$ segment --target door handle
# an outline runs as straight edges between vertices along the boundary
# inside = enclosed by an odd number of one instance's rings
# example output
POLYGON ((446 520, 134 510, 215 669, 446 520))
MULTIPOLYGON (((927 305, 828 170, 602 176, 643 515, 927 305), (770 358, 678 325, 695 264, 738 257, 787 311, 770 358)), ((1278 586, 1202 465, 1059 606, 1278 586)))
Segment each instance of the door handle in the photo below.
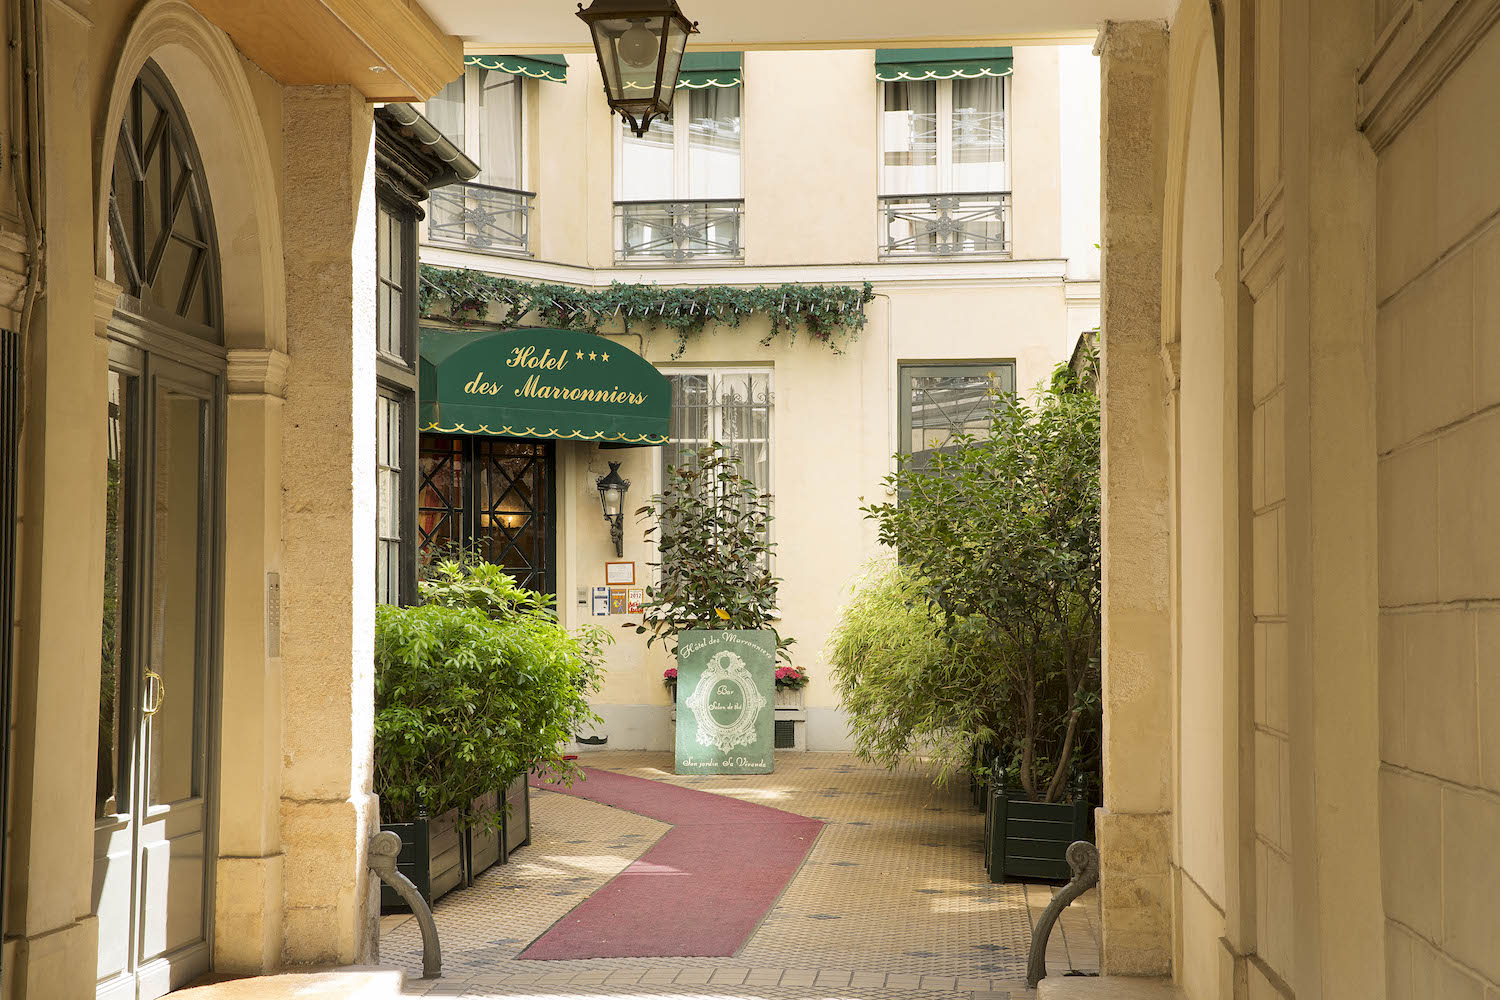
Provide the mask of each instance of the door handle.
POLYGON ((148 698, 146 703, 143 707, 143 711, 146 716, 153 716, 161 709, 165 695, 165 685, 160 675, 156 671, 148 670, 144 673, 148 692, 148 698), (155 694, 154 702, 150 698, 150 692, 155 694))

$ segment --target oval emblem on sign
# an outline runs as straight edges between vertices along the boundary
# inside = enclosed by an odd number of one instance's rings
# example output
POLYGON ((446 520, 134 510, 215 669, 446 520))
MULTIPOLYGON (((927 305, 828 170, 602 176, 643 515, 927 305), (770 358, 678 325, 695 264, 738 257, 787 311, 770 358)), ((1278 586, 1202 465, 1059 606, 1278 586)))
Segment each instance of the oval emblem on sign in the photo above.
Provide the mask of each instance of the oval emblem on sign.
POLYGON ((703 745, 716 747, 725 752, 736 746, 752 744, 755 740, 757 718, 768 704, 757 688, 743 660, 733 652, 725 650, 715 654, 709 661, 697 686, 685 701, 687 708, 692 711, 697 722, 697 741, 703 745))

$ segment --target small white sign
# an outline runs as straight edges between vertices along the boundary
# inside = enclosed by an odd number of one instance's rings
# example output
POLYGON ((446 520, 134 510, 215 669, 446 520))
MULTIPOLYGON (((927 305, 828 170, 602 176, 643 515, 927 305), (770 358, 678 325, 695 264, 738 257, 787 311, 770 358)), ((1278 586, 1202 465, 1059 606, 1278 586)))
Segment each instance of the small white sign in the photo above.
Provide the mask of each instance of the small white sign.
POLYGON ((592 591, 592 615, 597 616, 607 616, 609 612, 610 589, 606 587, 594 587, 592 591))

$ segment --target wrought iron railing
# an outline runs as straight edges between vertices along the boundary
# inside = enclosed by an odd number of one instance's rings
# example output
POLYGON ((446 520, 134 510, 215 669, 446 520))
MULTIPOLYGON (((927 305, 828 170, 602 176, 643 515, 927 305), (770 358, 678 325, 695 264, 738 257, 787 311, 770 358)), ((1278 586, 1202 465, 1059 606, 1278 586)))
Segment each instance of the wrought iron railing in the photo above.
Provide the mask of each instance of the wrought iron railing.
POLYGON ((679 200, 666 201, 625 201, 615 203, 616 233, 616 261, 629 263, 736 261, 743 259, 742 230, 743 200, 679 200))
POLYGON ((450 185, 432 191, 429 196, 428 241, 432 243, 488 252, 511 254, 529 254, 529 222, 534 193, 511 189, 471 183, 450 185))
POLYGON ((1009 256, 1011 251, 1010 230, 1011 192, 881 195, 879 199, 880 231, 880 256, 888 258, 972 256, 1009 256))

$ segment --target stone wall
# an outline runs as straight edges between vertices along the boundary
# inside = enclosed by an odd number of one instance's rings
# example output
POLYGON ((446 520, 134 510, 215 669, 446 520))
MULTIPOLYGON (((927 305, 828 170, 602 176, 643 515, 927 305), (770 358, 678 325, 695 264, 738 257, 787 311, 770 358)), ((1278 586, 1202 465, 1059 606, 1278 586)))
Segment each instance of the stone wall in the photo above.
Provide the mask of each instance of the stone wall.
MULTIPOLYGON (((1382 878, 1387 932, 1387 983, 1389 1000, 1469 997, 1500 988, 1500 909, 1493 894, 1500 878, 1500 683, 1500 447, 1500 177, 1493 97, 1500 89, 1500 29, 1458 34, 1412 16, 1396 28, 1397 51, 1457 51, 1462 59, 1426 100, 1397 84, 1384 92, 1410 112, 1409 119, 1390 129, 1376 116, 1369 129, 1379 154, 1378 195, 1377 451, 1379 456, 1380 770, 1382 878)), ((1492 4, 1458 4, 1452 20, 1492 4)))

